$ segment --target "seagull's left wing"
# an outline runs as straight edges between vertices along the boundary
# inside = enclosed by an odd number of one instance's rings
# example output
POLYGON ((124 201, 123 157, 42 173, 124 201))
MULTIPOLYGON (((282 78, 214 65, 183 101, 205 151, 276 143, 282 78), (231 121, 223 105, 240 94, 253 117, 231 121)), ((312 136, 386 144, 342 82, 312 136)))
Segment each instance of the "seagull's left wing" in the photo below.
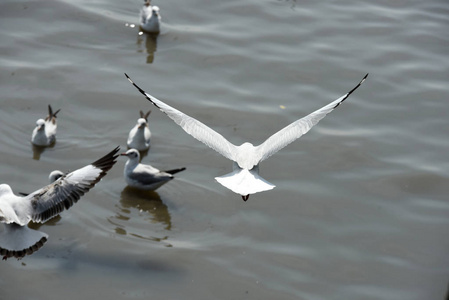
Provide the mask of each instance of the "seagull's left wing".
POLYGON ((256 152, 259 157, 259 162, 266 159, 306 133, 323 118, 337 107, 351 95, 367 78, 368 74, 366 74, 362 80, 350 91, 338 99, 308 115, 292 123, 271 136, 264 142, 260 145, 256 147, 256 152))
POLYGON ((118 152, 120 148, 116 147, 113 151, 91 164, 63 176, 51 184, 44 187, 36 191, 24 198, 24 201, 30 202, 30 208, 29 213, 32 221, 42 223, 54 216, 60 213, 65 209, 68 209, 75 203, 87 192, 106 175, 107 171, 115 164, 118 152))
POLYGON ((231 160, 235 161, 235 155, 237 151, 237 147, 221 135, 209 127, 197 120, 166 104, 143 90, 132 81, 126 73, 124 74, 130 82, 154 105, 168 116, 186 132, 227 158, 231 160))

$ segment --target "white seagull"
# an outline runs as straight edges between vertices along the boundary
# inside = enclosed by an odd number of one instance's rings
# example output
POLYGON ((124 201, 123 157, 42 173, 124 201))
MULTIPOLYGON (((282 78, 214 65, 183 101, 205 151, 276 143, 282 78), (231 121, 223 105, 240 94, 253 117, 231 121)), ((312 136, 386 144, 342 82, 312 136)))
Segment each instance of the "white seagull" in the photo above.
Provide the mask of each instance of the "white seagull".
POLYGON ((157 6, 151 6, 151 2, 150 0, 146 0, 143 7, 141 8, 140 13, 140 27, 144 32, 151 33, 159 33, 160 31, 160 27, 161 17, 159 13, 159 7, 157 6))
POLYGON ((140 159, 140 153, 135 149, 130 149, 125 153, 120 154, 123 156, 127 156, 128 160, 125 165, 124 170, 124 176, 126 181, 129 186, 134 187, 138 189, 145 190, 155 190, 175 177, 172 175, 182 171, 186 168, 181 168, 177 169, 162 171, 155 168, 149 165, 139 163, 140 159))
POLYGON ((49 113, 45 119, 38 119, 36 122, 36 126, 33 131, 31 141, 34 145, 39 146, 47 146, 51 145, 55 142, 56 138, 56 134, 57 126, 56 116, 60 109, 53 113, 52 109, 50 105, 48 105, 48 109, 49 113))
POLYGON ((250 143, 246 142, 239 146, 232 144, 220 134, 199 121, 183 113, 168 105, 147 93, 134 83, 126 73, 124 74, 132 84, 153 104, 168 116, 186 132, 227 158, 233 161, 233 172, 219 177, 215 178, 219 183, 236 193, 241 195, 245 202, 251 194, 272 189, 276 186, 262 178, 259 174, 259 164, 263 161, 300 137, 307 132, 323 118, 337 107, 364 82, 368 75, 367 73, 360 82, 354 88, 344 95, 331 103, 300 119, 292 123, 271 136, 266 141, 256 147, 250 143))
POLYGON ((20 197, 15 195, 9 185, 5 184, 0 184, 0 225, 3 225, 3 231, 0 227, 0 253, 4 259, 13 256, 19 258, 32 253, 38 249, 46 242, 48 235, 42 232, 30 229, 26 225, 31 221, 38 223, 43 223, 65 210, 63 209, 68 209, 101 180, 116 162, 117 154, 120 148, 116 147, 115 149, 96 161, 84 167, 62 176, 52 183, 28 195, 20 197))
POLYGON ((151 110, 145 114, 140 110, 140 117, 137 121, 137 124, 133 127, 129 133, 127 143, 127 147, 136 149, 140 151, 144 151, 148 150, 150 146, 150 142, 151 134, 148 123, 148 117, 151 112, 151 110))

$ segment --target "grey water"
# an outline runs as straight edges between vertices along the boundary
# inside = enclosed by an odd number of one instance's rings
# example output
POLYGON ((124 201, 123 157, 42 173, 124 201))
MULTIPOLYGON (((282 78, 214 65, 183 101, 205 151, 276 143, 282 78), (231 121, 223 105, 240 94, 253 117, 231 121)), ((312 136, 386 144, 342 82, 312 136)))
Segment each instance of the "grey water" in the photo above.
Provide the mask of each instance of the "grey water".
POLYGON ((148 120, 152 134, 151 149, 142 161, 161 169, 187 167, 175 179, 154 192, 143 193, 127 188, 123 176, 125 158, 121 157, 109 174, 71 209, 38 228, 51 236, 42 249, 20 260, 9 259, 0 263, 0 299, 366 299, 445 299, 449 278, 449 168, 448 149, 449 1, 304 1, 282 0, 258 1, 152 1, 161 8, 163 26, 159 36, 141 35, 136 25, 142 1, 93 1, 0 1, 0 183, 8 183, 16 193, 33 191, 47 184, 50 170, 70 171, 88 164, 120 145, 125 151, 127 135, 142 111, 153 110, 148 120), (247 203, 213 179, 231 171, 232 163, 189 136, 149 102, 124 78, 124 71, 146 91, 213 128, 235 144, 247 141, 257 144, 285 126, 347 93, 369 71, 369 78, 347 101, 301 138, 261 164, 261 175, 277 186, 273 190, 252 195, 247 203), (55 146, 34 152, 29 140, 36 120, 46 116, 48 103, 58 110, 58 134, 55 146))

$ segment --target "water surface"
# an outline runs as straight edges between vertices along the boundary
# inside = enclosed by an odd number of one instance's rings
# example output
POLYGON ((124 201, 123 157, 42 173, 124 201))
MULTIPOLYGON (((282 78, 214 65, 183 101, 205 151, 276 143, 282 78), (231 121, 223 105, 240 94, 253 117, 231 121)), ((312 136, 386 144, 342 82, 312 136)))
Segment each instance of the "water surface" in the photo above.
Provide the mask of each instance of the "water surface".
POLYGON ((345 103, 299 140, 260 165, 262 176, 277 186, 273 191, 252 195, 247 203, 212 179, 231 171, 231 163, 185 133, 154 107, 149 121, 153 136, 151 150, 142 160, 162 169, 186 167, 173 181, 152 193, 140 193, 127 188, 122 173, 125 161, 122 157, 108 175, 74 207, 40 228, 51 236, 41 250, 19 261, 8 259, 0 267, 0 293, 4 299, 409 299, 444 299, 449 278, 448 161, 448 22, 449 4, 445 1, 343 1, 318 3, 314 1, 193 1, 181 5, 176 1, 153 2, 160 7, 164 24, 160 36, 139 35, 136 27, 141 1, 3 1, 0 5, 0 121, 1 182, 10 184, 16 192, 31 192, 46 184, 51 169, 72 170, 88 164, 119 145, 125 150, 127 135, 142 111, 152 107, 124 78, 124 71, 151 94, 209 125, 237 145, 248 140, 257 145, 282 127, 342 96, 369 71, 369 78, 345 103), (37 118, 45 117, 47 104, 61 108, 56 146, 35 154, 29 140, 37 118))

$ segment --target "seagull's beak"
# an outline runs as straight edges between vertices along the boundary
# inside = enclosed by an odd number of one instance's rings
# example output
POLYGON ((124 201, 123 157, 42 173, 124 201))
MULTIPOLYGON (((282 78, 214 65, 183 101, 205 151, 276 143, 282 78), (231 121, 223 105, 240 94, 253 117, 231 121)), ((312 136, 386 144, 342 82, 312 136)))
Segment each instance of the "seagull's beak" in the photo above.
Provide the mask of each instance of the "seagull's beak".
POLYGON ((120 156, 127 156, 127 154, 125 153, 121 153, 120 156))

